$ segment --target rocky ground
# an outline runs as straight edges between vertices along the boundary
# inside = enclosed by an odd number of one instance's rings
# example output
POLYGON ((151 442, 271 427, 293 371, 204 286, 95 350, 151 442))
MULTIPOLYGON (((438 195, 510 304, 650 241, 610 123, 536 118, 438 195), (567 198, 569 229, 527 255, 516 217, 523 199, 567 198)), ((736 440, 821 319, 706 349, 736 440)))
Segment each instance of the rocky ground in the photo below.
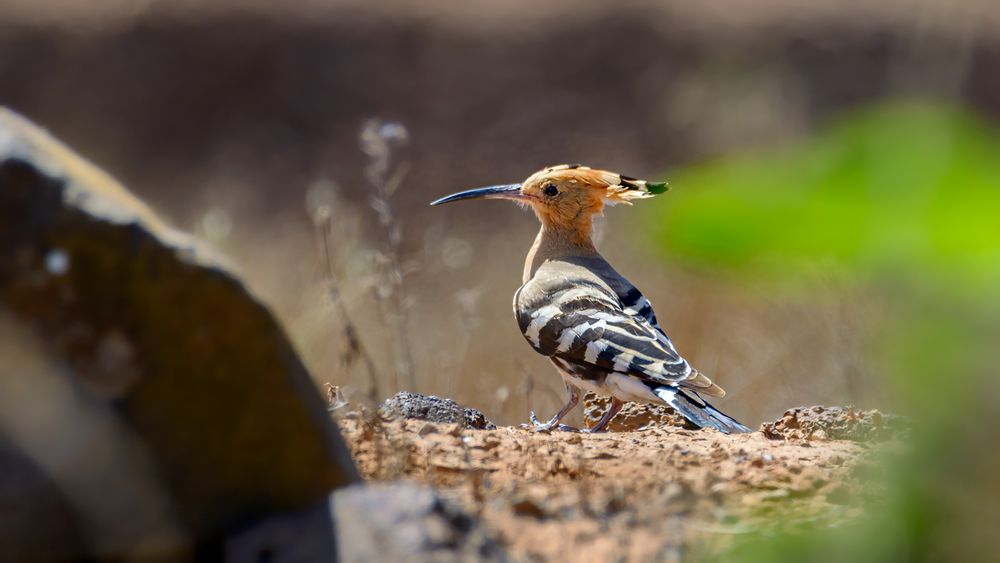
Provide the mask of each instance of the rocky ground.
POLYGON ((714 431, 687 429, 669 414, 632 405, 617 421, 616 431, 593 435, 567 432, 537 433, 509 426, 483 430, 458 422, 457 412, 470 421, 467 411, 449 400, 430 398, 431 406, 410 408, 410 413, 434 412, 439 423, 421 414, 416 419, 402 416, 398 397, 386 402, 379 417, 339 408, 340 425, 363 475, 374 480, 407 479, 432 486, 493 530, 512 558, 531 560, 676 560, 683 555, 716 551, 746 532, 813 523, 834 525, 859 515, 866 504, 879 498, 880 488, 873 456, 902 431, 904 423, 896 417, 838 407, 812 407, 789 410, 782 419, 750 434, 727 436, 714 431), (441 414, 451 408, 456 415, 441 414))

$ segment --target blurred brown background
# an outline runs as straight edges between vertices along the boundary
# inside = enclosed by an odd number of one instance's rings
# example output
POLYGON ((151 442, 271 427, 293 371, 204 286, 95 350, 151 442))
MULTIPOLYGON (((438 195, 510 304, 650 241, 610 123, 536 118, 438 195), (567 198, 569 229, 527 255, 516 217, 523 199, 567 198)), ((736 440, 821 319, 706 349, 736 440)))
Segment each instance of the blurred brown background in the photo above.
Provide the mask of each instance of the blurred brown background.
MULTIPOLYGON (((266 2, 39 2, 9 0, 0 5, 0 101, 43 125, 124 182, 176 226, 196 232, 231 256, 253 286, 279 313, 318 381, 365 389, 370 356, 382 396, 390 392, 408 348, 417 391, 447 395, 506 423, 523 421, 529 407, 548 413, 560 400, 561 385, 549 363, 526 347, 510 314, 510 299, 520 282, 521 262, 537 228, 532 215, 497 201, 430 210, 425 203, 458 189, 520 180, 544 165, 574 161, 653 179, 670 179, 670 170, 726 151, 796 141, 844 110, 882 98, 914 95, 959 101, 996 120, 1000 115, 1000 3, 983 1, 718 2, 490 3, 318 1, 266 2), (407 141, 392 145, 392 169, 407 173, 391 197, 392 225, 403 233, 397 261, 370 199, 378 194, 364 174, 371 157, 359 148, 359 133, 372 117, 404 125, 407 141), (343 317, 328 299, 327 273, 312 216, 321 205, 331 209, 332 270, 365 352, 352 354, 345 344, 343 317), (395 274, 403 274, 401 310, 389 294, 395 274)), ((796 404, 871 404, 884 399, 861 358, 878 307, 820 277, 811 283, 831 286, 825 298, 805 300, 776 290, 747 292, 730 278, 669 263, 646 248, 629 209, 609 211, 602 247, 611 262, 647 293, 681 352, 731 392, 719 406, 754 426, 796 404)))

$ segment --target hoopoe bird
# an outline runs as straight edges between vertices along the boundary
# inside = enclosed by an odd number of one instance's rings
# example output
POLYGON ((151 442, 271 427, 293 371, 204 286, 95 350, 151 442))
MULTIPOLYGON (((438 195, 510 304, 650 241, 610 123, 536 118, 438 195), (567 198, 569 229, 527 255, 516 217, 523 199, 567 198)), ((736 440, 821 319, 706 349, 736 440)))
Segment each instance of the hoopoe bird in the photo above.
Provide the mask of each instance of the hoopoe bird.
POLYGON ((513 311, 524 337, 537 352, 549 358, 561 376, 568 393, 567 403, 549 420, 541 423, 531 411, 531 425, 536 430, 571 429, 560 422, 577 404, 582 390, 613 398, 610 407, 588 432, 601 432, 627 401, 667 404, 698 427, 711 427, 723 432, 750 432, 748 428, 709 404, 699 396, 724 397, 725 391, 683 359, 658 323, 650 301, 599 254, 592 240, 593 217, 603 212, 604 205, 627 204, 667 191, 667 183, 656 183, 578 165, 558 165, 540 170, 519 184, 500 185, 464 191, 438 199, 431 206, 471 198, 505 199, 531 206, 542 226, 525 260, 522 286, 514 293, 513 311))

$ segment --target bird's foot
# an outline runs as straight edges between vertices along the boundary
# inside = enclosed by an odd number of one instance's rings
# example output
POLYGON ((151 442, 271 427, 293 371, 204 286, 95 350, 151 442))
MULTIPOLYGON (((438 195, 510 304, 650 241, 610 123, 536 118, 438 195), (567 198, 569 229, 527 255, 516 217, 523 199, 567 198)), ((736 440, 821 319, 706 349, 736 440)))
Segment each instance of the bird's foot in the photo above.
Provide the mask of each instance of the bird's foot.
POLYGON ((534 411, 530 411, 530 424, 521 424, 520 428, 537 432, 548 432, 554 430, 569 432, 581 432, 580 429, 560 423, 558 418, 554 418, 546 422, 539 421, 534 411))

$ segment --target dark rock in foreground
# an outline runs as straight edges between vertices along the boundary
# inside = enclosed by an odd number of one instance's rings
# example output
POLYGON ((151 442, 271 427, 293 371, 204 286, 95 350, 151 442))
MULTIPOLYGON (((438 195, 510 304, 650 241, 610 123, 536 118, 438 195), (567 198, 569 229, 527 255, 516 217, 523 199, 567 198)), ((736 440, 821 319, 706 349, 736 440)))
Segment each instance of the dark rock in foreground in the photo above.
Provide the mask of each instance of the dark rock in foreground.
POLYGON ((397 418, 416 419, 439 423, 456 423, 472 429, 493 429, 497 427, 479 411, 475 409, 463 407, 456 402, 450 399, 403 391, 384 401, 379 409, 380 414, 387 418, 397 418))
POLYGON ((457 505, 442 498, 431 488, 407 482, 390 482, 364 486, 356 485, 340 489, 331 495, 328 500, 305 510, 276 517, 233 536, 227 543, 225 549, 227 563, 258 563, 266 553, 266 560, 278 563, 286 562, 337 561, 344 563, 379 561, 436 562, 465 561, 501 561, 505 559, 501 546, 474 518, 457 505), (318 558, 317 553, 335 553, 336 557, 318 558))
MULTIPOLYGON (((308 373, 272 315, 221 262, 191 238, 168 228, 125 188, 23 118, 0 107, 0 385, 0 433, 10 444, 0 450, 0 466, 32 469, 47 475, 64 497, 92 549, 101 557, 140 557, 184 554, 196 544, 203 548, 235 528, 281 512, 301 510, 360 477, 308 373)), ((19 551, 19 527, 0 526, 0 560, 12 553, 30 559, 65 556, 53 550, 33 554, 19 551)), ((0 487, 0 507, 20 506, 28 490, 0 487)), ((48 546, 68 545, 77 540, 61 524, 47 535, 48 546)), ((39 524, 66 521, 55 501, 51 515, 37 518, 39 524)), ((28 476, 21 480, 44 488, 45 481, 28 476)))
POLYGON ((503 559, 500 547, 477 523, 475 519, 458 507, 442 499, 430 488, 405 482, 365 486, 354 486, 337 491, 332 497, 333 513, 338 524, 337 533, 340 560, 344 563, 375 561, 494 561, 503 559))

